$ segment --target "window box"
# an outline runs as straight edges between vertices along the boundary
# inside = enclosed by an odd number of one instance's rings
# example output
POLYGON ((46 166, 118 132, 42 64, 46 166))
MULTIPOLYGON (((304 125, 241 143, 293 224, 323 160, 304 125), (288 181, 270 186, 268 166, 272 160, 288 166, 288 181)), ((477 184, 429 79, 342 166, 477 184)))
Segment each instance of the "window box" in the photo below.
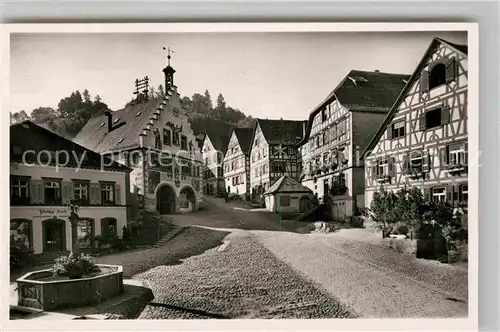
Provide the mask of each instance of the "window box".
POLYGON ((454 165, 449 165, 445 167, 445 170, 451 175, 458 175, 467 170, 467 166, 461 165, 462 164, 458 164, 454 165))
POLYGON ((376 179, 378 183, 389 183, 391 180, 391 176, 389 175, 378 175, 376 179))

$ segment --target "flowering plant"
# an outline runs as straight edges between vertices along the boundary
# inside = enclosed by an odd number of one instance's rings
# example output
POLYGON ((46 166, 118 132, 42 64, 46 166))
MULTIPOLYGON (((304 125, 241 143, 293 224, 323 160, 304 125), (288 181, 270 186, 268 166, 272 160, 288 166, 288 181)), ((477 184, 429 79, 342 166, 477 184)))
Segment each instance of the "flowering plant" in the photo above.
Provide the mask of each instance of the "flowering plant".
POLYGON ((77 279, 82 277, 87 274, 100 271, 99 267, 93 262, 93 258, 87 254, 77 254, 71 253, 67 256, 61 256, 56 259, 54 264, 52 268, 53 274, 59 276, 69 276, 70 279, 77 279))

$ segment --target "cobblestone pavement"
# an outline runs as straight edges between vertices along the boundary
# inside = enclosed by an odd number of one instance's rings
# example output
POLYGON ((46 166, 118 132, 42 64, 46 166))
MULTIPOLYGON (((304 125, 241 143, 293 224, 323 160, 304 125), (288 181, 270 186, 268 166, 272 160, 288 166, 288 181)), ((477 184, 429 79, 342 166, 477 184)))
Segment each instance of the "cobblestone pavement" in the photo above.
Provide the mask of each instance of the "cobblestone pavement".
POLYGON ((304 235, 286 232, 272 232, 252 231, 262 243, 280 259, 307 277, 321 285, 333 295, 365 317, 380 318, 424 317, 426 318, 467 317, 467 274, 463 271, 442 266, 433 266, 410 256, 405 256, 386 248, 358 241, 349 240, 327 234, 304 235))
POLYGON ((329 318, 356 317, 355 313, 343 305, 330 294, 320 289, 278 259, 260 243, 255 240, 253 235, 244 231, 236 231, 224 239, 229 242, 224 250, 212 249, 200 255, 188 258, 179 265, 156 267, 134 277, 148 281, 153 290, 155 298, 151 304, 147 306, 139 318, 146 319, 228 318, 329 318))

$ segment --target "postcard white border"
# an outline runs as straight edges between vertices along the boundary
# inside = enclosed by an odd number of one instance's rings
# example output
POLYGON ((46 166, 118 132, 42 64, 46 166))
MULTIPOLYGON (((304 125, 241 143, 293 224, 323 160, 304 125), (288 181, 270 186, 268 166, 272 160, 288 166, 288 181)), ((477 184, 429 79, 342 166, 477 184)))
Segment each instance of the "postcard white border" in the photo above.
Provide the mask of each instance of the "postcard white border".
MULTIPOLYGON (((32 322, 19 320, 10 321, 8 317, 9 297, 9 288, 4 286, 9 279, 9 269, 2 268, 2 330, 9 331, 35 330, 46 331, 88 331, 119 330, 123 331, 140 330, 164 331, 169 330, 215 330, 222 331, 285 330, 289 331, 304 330, 337 330, 392 331, 396 330, 429 331, 473 331, 478 329, 478 189, 479 180, 478 173, 480 162, 470 166, 469 175, 469 274, 469 317, 462 319, 335 319, 301 320, 161 320, 154 321, 144 320, 72 321, 42 321, 32 322)), ((456 23, 452 22, 440 23, 415 22, 409 23, 306 23, 154 23, 141 24, 137 23, 83 24, 2 24, 0 28, 2 45, 1 60, 2 65, 1 98, 2 115, 6 119, 2 122, 6 128, 9 101, 10 58, 9 35, 13 33, 180 33, 218 32, 222 33, 241 32, 360 32, 447 31, 468 31, 468 95, 468 110, 479 110, 479 66, 478 23, 456 23)), ((479 156, 479 112, 468 112, 469 148, 479 156)), ((4 232, 2 227, 2 255, 5 268, 8 257, 8 232, 4 232)), ((9 210, 7 190, 2 190, 0 196, 3 212, 8 220, 9 210)), ((8 183, 9 169, 6 163, 1 165, 4 183, 8 183)), ((9 131, 5 128, 1 133, 3 142, 9 141, 9 131)), ((2 155, 8 155, 8 145, 4 143, 2 147, 2 155)))

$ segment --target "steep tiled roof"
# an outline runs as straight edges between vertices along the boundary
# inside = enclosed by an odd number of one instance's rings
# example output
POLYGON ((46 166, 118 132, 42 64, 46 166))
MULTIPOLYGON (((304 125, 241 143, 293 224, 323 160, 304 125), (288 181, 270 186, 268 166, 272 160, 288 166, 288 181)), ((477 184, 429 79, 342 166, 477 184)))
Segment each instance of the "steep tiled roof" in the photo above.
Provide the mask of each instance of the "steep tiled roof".
POLYGON ((247 155, 250 153, 250 150, 254 128, 234 128, 234 132, 238 140, 241 149, 244 154, 247 155))
POLYGON ((284 192, 293 193, 291 192, 300 193, 310 193, 311 191, 310 189, 302 185, 302 184, 286 175, 284 175, 277 180, 263 195, 269 195, 273 194, 277 192, 284 192))
MULTIPOLYGON (((29 162, 35 162, 39 151, 66 151, 69 155, 69 162, 68 167, 79 167, 84 168, 113 170, 125 172, 130 172, 131 169, 117 162, 111 162, 110 158, 105 157, 101 159, 101 155, 91 150, 61 136, 30 121, 23 122, 10 126, 10 141, 11 147, 17 147, 23 151, 34 150, 34 154, 27 154, 25 158, 33 158, 29 162), (81 165, 76 164, 81 161, 81 165), (78 160, 75 160, 75 155, 78 160)), ((22 162, 22 157, 11 151, 11 161, 22 162)), ((66 162, 66 155, 60 154, 60 166, 64 166, 66 162)))
POLYGON ((270 144, 282 144, 291 145, 295 144, 301 140, 303 136, 304 127, 307 121, 286 120, 279 120, 257 119, 257 122, 261 129, 266 140, 270 144))
POLYGON ((383 73, 378 71, 371 72, 356 70, 351 70, 341 82, 335 88, 310 114, 309 121, 304 139, 298 144, 300 145, 307 142, 312 126, 312 122, 315 116, 329 103, 336 100, 342 105, 352 111, 371 111, 388 112, 390 108, 402 90, 410 76, 402 74, 383 73))
POLYGON ((231 133, 233 126, 224 122, 214 119, 206 118, 206 134, 210 139, 215 149, 224 153, 226 152, 230 138, 231 133))
POLYGON ((111 112, 113 121, 117 121, 115 125, 125 121, 124 125, 108 133, 107 120, 107 116, 103 113, 93 116, 75 138, 75 142, 95 151, 101 153, 108 151, 134 148, 139 146, 139 136, 158 106, 161 104, 162 100, 155 99, 142 103, 127 106, 120 110, 111 112))
POLYGON ((425 64, 427 60, 432 54, 437 47, 442 43, 446 44, 467 56, 467 46, 457 45, 448 42, 442 39, 438 38, 434 38, 409 79, 407 83, 395 101, 383 122, 374 136, 361 155, 361 159, 363 159, 367 156, 368 152, 372 150, 376 144, 380 139, 384 133, 388 125, 393 119, 397 112, 400 105, 415 82, 419 79, 422 68, 425 64))

